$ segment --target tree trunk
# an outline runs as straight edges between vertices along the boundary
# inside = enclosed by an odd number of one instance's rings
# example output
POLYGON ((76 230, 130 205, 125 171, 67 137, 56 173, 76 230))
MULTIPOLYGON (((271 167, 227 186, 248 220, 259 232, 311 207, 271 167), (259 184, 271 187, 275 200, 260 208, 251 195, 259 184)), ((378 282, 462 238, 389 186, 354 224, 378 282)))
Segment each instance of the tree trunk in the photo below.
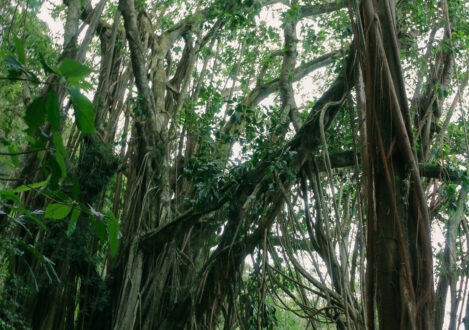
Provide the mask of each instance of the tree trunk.
POLYGON ((367 195, 368 209, 368 291, 367 295, 368 313, 368 326, 371 330, 375 327, 374 316, 375 288, 380 329, 432 329, 434 325, 432 317, 433 313, 432 260, 428 211, 415 156, 412 150, 410 120, 401 70, 397 37, 394 1, 376 1, 366 0, 362 4, 365 36, 356 35, 366 47, 361 58, 366 59, 361 64, 365 76, 366 92, 366 127, 368 143, 368 191, 367 195), (372 283, 376 282, 376 289, 372 283))

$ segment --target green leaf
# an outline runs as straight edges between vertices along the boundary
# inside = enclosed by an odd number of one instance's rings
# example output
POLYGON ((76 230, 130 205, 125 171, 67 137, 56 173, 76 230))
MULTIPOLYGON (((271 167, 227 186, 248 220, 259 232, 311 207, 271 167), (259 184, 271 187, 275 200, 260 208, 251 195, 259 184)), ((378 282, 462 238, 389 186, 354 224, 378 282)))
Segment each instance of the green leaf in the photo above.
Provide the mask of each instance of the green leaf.
POLYGON ((40 96, 34 99, 32 103, 28 105, 25 116, 25 120, 27 124, 33 131, 37 131, 40 126, 44 124, 45 120, 45 104, 43 99, 40 96))
POLYGON ((95 222, 96 233, 98 237, 102 242, 106 242, 107 239, 106 226, 102 219, 97 218, 95 222))
POLYGON ((69 214, 72 209, 72 206, 63 204, 56 203, 52 203, 47 206, 45 213, 45 217, 47 218, 54 219, 58 220, 63 219, 69 214))
POLYGON ((54 146, 55 146, 60 153, 62 153, 62 155, 67 155, 67 152, 63 144, 62 136, 57 132, 55 132, 52 138, 54 146))
POLYGON ((32 189, 36 189, 44 186, 47 184, 47 180, 43 181, 27 185, 22 185, 12 190, 12 191, 16 193, 21 192, 28 191, 32 189))
POLYGON ((56 131, 59 129, 60 119, 60 108, 57 94, 54 90, 50 90, 47 97, 46 104, 46 109, 47 119, 49 122, 51 126, 52 131, 56 131))
POLYGON ((93 134, 96 132, 94 124, 94 112, 93 107, 91 102, 74 87, 69 87, 70 96, 75 109, 75 117, 78 128, 85 134, 93 134))
POLYGON ((59 165, 61 173, 61 180, 62 180, 67 177, 67 173, 66 164, 64 159, 60 152, 56 152, 56 160, 58 165, 59 165))
POLYGON ((70 85, 80 89, 88 90, 92 88, 92 85, 85 81, 81 78, 77 77, 72 77, 67 79, 67 80, 70 84, 70 85))
POLYGON ((108 215, 107 219, 108 219, 107 225, 108 229, 109 241, 110 247, 111 257, 114 257, 118 251, 119 237, 120 228, 119 223, 112 212, 108 212, 107 215, 108 215))
POLYGON ((9 64, 11 68, 17 71, 23 71, 24 69, 22 65, 13 57, 9 55, 10 56, 6 56, 5 61, 9 64))
POLYGON ((80 208, 81 207, 75 207, 72 212, 71 215, 70 219, 66 232, 67 237, 70 237, 73 233, 76 227, 77 221, 81 211, 80 208))
POLYGON ((48 157, 46 163, 46 168, 50 171, 50 175, 49 188, 53 190, 58 189, 58 184, 62 176, 62 172, 58 163, 55 157, 48 157))
POLYGON ((8 76, 7 74, 8 79, 13 80, 17 80, 19 77, 20 79, 21 71, 16 70, 11 68, 12 67, 8 67, 8 76))
POLYGON ((8 64, 9 66, 8 73, 8 77, 11 79, 16 79, 20 78, 21 73, 23 72, 28 80, 33 83, 37 84, 41 82, 40 81, 36 75, 33 72, 26 70, 22 64, 16 60, 13 56, 9 55, 10 56, 6 56, 5 60, 8 64))
POLYGON ((73 179, 72 190, 72 196, 75 200, 76 199, 79 197, 80 187, 78 180, 75 178, 73 179))
POLYGON ((14 38, 14 42, 17 56, 20 63, 25 64, 26 60, 26 57, 24 44, 20 39, 15 36, 14 38))
POLYGON ((32 245, 28 243, 22 242, 20 242, 19 245, 29 252, 39 261, 43 264, 51 264, 51 261, 44 256, 41 252, 32 245))
POLYGON ((1 200, 11 200, 17 204, 17 205, 21 205, 21 202, 18 196, 10 189, 5 189, 7 190, 0 190, 0 194, 1 200))
POLYGON ((33 73, 34 72, 24 70, 24 72, 29 81, 35 84, 39 84, 40 82, 39 78, 33 73))
POLYGON ((81 79, 88 75, 91 71, 89 68, 74 60, 66 58, 66 59, 62 60, 59 67, 60 73, 67 78, 77 78, 81 79))
POLYGON ((33 221, 44 230, 47 232, 49 231, 49 230, 41 220, 34 215, 36 214, 40 214, 45 213, 41 210, 37 210, 33 212, 31 212, 28 210, 20 206, 21 207, 13 207, 12 210, 16 212, 24 213, 27 219, 33 221))

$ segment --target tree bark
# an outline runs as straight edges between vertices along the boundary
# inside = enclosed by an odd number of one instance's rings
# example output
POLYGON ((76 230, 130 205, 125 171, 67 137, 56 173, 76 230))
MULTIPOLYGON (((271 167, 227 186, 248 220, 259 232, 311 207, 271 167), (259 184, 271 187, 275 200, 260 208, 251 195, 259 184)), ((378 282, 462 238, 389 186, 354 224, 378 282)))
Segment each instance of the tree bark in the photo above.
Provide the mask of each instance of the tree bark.
POLYGON ((367 194, 368 212, 368 291, 367 295, 368 313, 368 328, 375 329, 374 314, 375 292, 377 301, 379 325, 379 329, 433 329, 433 314, 432 260, 428 211, 415 156, 412 151, 410 119, 400 65, 396 26, 394 1, 376 1, 366 0, 362 5, 365 36, 362 67, 365 73, 366 97, 366 125, 368 144, 368 190, 367 194), (376 282, 376 288, 372 283, 376 282))

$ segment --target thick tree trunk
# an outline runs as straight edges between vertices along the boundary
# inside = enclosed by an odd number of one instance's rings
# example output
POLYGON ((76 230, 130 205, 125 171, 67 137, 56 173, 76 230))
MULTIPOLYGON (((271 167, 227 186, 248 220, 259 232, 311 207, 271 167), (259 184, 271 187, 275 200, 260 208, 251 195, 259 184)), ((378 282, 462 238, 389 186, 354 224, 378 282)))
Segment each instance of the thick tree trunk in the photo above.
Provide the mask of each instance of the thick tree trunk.
POLYGON ((374 311, 375 289, 372 283, 376 283, 376 298, 378 302, 379 329, 433 329, 433 322, 432 253, 431 255, 429 220, 426 202, 415 156, 412 151, 412 145, 409 113, 400 64, 396 25, 394 1, 374 1, 368 0, 363 2, 363 14, 366 51, 362 57, 367 60, 361 63, 365 74, 367 114, 366 119, 368 146, 368 235, 368 292, 367 296, 368 312, 368 328, 373 329, 375 325, 373 318, 374 311))

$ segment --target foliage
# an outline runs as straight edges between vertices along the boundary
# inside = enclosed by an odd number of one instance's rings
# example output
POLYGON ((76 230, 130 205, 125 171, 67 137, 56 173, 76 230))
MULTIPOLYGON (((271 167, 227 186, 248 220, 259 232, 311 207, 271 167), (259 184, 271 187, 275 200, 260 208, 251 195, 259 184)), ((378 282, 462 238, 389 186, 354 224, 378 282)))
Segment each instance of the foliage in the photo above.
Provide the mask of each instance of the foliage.
MULTIPOLYGON (((361 329, 375 313, 381 323, 387 297, 377 296, 364 289, 389 286, 389 295, 414 305, 395 288, 421 290, 429 274, 418 268, 422 261, 433 267, 434 288, 430 288, 431 306, 417 304, 419 313, 429 307, 439 329, 446 311, 451 310, 451 325, 462 319, 466 292, 458 291, 467 280, 467 196, 468 178, 467 103, 468 13, 465 1, 362 1, 359 6, 373 5, 375 25, 370 27, 353 1, 175 0, 120 0, 104 2, 102 9, 92 1, 68 0, 59 5, 38 1, 5 3, 0 14, 0 184, 0 328, 46 328, 153 329, 206 328, 275 329, 318 328, 361 329), (414 222, 428 206, 434 264, 423 255, 421 228, 414 222), (64 27, 64 42, 60 45, 37 15, 42 6, 52 6, 51 18, 64 27), (394 280, 376 283, 364 275, 374 260, 377 275, 392 274, 394 280), (396 113, 390 95, 397 95, 404 125, 396 124, 396 113), (374 255, 392 256, 390 271, 381 270, 383 258, 372 259, 374 255), (417 208, 415 191, 422 186, 425 209, 417 208), (380 44, 369 45, 375 36, 386 49, 369 58, 380 44), (409 137, 410 157, 400 131, 402 126, 409 137), (393 15, 384 17, 382 4, 388 4, 393 15), (416 161, 420 173, 417 177, 409 158, 416 161), (375 312, 365 314, 365 301, 375 312), (453 304, 445 306, 448 290, 453 304)), ((395 319, 406 321, 407 308, 398 308, 395 319)))

